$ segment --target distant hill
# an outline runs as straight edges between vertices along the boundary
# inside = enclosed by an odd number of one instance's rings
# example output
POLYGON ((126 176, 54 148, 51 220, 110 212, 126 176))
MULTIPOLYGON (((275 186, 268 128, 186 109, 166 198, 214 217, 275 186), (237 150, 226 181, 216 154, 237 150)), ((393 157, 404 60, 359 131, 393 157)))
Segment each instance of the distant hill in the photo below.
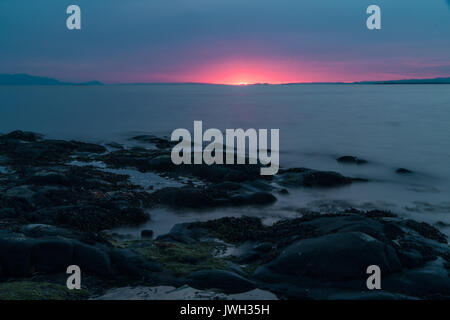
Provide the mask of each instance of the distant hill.
POLYGON ((375 81, 370 81, 354 82, 354 84, 450 84, 450 77, 446 78, 442 78, 422 79, 409 79, 397 80, 375 81))
POLYGON ((102 85, 102 83, 97 81, 84 82, 80 83, 63 82, 55 79, 45 77, 33 76, 25 74, 0 74, 0 85, 26 85, 31 86, 36 85, 36 86, 59 85, 80 85, 85 86, 98 85, 102 85))

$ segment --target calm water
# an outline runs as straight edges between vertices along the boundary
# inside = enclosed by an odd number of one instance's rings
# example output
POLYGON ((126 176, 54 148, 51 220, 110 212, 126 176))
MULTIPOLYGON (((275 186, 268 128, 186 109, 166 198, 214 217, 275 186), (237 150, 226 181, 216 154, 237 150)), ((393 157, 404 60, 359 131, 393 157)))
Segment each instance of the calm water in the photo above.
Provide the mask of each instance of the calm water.
POLYGON ((75 138, 98 142, 114 141, 123 142, 129 137, 138 133, 169 134, 178 127, 192 129, 194 120, 202 120, 204 128, 280 128, 280 165, 287 167, 301 166, 338 171, 346 175, 369 178, 370 183, 329 190, 292 190, 289 196, 279 198, 278 204, 264 210, 247 208, 210 212, 155 212, 152 225, 159 224, 161 232, 168 230, 175 220, 182 221, 228 214, 252 214, 266 217, 268 221, 287 216, 295 216, 299 208, 344 208, 350 206, 365 208, 385 208, 429 222, 443 221, 450 224, 450 85, 326 85, 233 87, 229 86, 178 85, 174 86, 42 87, 0 87, 0 133, 18 129, 34 131, 58 138, 75 138), (366 166, 353 166, 337 164, 335 158, 341 155, 355 155, 370 161, 366 166), (395 168, 404 167, 417 173, 407 177, 395 174, 395 168))

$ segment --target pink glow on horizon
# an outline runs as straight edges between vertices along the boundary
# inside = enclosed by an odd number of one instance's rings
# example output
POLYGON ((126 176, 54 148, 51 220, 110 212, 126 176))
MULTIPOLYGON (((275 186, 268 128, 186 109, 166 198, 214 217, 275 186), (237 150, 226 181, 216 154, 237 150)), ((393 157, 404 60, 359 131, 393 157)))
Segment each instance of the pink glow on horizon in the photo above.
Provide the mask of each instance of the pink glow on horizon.
POLYGON ((317 68, 312 68, 297 62, 272 60, 246 61, 238 60, 227 62, 221 61, 198 66, 193 66, 185 70, 181 73, 172 73, 155 75, 151 74, 144 75, 141 79, 149 82, 192 82, 218 84, 236 85, 240 85, 260 83, 268 83, 273 84, 309 82, 333 81, 340 76, 329 73, 324 70, 317 70, 317 68))
MULTIPOLYGON (((143 66, 141 70, 130 72, 125 71, 119 72, 111 71, 102 74, 101 81, 107 83, 153 83, 157 82, 178 83, 186 82, 237 85, 242 85, 260 83, 278 84, 287 83, 334 82, 376 81, 385 80, 396 80, 417 78, 421 79, 446 76, 435 72, 408 72, 408 67, 415 67, 426 66, 426 61, 403 61, 395 65, 399 68, 393 68, 391 64, 396 61, 368 62, 363 60, 347 62, 333 61, 299 60, 284 58, 268 57, 262 58, 250 57, 234 57, 226 58, 222 57, 207 61, 188 63, 179 67, 164 68, 152 73, 152 68, 143 66)), ((98 75, 93 75, 92 79, 97 79, 98 75)))
POLYGON ((242 85, 260 83, 278 84, 289 83, 334 82, 378 81, 385 80, 397 80, 415 78, 432 78, 442 76, 439 74, 434 74, 412 75, 407 73, 397 72, 384 72, 380 69, 376 72, 358 70, 357 64, 349 65, 336 65, 316 63, 304 63, 288 61, 266 60, 260 61, 239 61, 211 63, 199 66, 193 66, 186 68, 180 72, 173 72, 153 74, 152 73, 136 74, 129 74, 125 76, 132 82, 185 82, 218 84, 235 85, 242 85))

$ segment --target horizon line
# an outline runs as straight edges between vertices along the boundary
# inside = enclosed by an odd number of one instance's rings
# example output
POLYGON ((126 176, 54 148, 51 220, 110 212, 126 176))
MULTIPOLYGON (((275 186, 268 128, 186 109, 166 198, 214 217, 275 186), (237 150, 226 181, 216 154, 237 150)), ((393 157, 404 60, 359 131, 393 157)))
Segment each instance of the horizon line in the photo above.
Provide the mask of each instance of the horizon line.
MULTIPOLYGON (((53 85, 105 85, 110 86, 143 85, 209 85, 232 86, 259 86, 257 85, 265 86, 287 85, 330 84, 340 84, 344 85, 353 84, 410 84, 410 82, 426 82, 430 84, 436 84, 432 81, 447 80, 439 83, 444 84, 450 84, 450 75, 430 78, 409 78, 385 80, 372 80, 350 81, 335 81, 330 82, 326 81, 311 82, 296 82, 274 83, 266 82, 244 83, 214 83, 208 82, 186 81, 181 82, 177 81, 163 81, 141 82, 128 82, 106 83, 96 80, 90 80, 79 82, 75 82, 63 80, 59 80, 55 78, 44 76, 40 76, 23 73, 2 73, 0 76, 24 76, 32 78, 38 78, 44 80, 54 81, 53 85)), ((1 80, 0 85, 2 85, 1 80)))

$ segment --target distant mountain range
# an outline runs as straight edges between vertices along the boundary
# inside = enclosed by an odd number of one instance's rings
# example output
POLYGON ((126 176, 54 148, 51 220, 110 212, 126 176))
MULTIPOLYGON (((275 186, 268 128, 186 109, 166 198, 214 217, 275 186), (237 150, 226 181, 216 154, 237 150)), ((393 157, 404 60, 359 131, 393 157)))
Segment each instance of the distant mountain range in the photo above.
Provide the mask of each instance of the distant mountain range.
POLYGON ((64 82, 54 79, 45 77, 33 76, 25 74, 0 74, 0 85, 13 85, 36 86, 61 85, 76 85, 85 86, 100 85, 104 85, 100 82, 96 81, 82 82, 80 83, 64 82))
MULTIPOLYGON (((36 86, 60 85, 61 86, 86 86, 105 85, 98 81, 80 82, 82 83, 66 82, 60 81, 52 78, 35 76, 24 74, 0 74, 0 85, 13 85, 36 86)), ((442 78, 422 79, 387 80, 385 81, 364 81, 348 83, 338 82, 324 82, 302 83, 287 83, 282 85, 293 85, 316 84, 340 84, 344 85, 351 84, 450 84, 450 77, 442 78)), ((207 83, 197 83, 188 82, 184 83, 131 83, 117 84, 120 85, 184 85, 188 84, 203 85, 207 85, 207 83)), ((260 84, 250 84, 253 85, 272 85, 267 83, 262 83, 260 84)))
POLYGON ((371 81, 353 82, 356 84, 450 84, 450 77, 446 78, 442 78, 422 79, 410 79, 398 80, 376 81, 371 81))

